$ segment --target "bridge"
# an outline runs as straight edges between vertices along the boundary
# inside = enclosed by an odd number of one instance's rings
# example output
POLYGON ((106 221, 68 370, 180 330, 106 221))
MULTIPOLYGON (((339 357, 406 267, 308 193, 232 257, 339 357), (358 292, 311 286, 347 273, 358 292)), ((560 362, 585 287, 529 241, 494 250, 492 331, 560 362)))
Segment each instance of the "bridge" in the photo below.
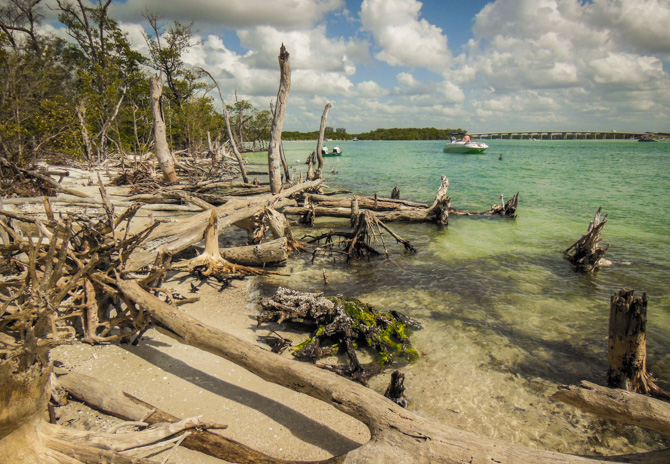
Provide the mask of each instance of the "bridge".
POLYGON ((643 136, 655 136, 655 134, 647 132, 629 132, 607 131, 579 131, 557 130, 555 131, 514 131, 492 132, 469 133, 470 137, 474 139, 523 139, 552 140, 597 139, 601 140, 608 139, 638 139, 643 136))

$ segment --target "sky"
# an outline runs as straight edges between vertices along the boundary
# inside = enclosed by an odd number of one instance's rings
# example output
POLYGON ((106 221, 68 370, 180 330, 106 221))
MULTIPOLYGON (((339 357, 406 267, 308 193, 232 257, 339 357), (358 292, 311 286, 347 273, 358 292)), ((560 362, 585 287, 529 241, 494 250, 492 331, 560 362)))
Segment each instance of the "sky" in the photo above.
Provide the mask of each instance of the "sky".
POLYGON ((526 130, 601 130, 670 132, 670 0, 384 0, 113 0, 110 14, 118 21, 136 49, 146 54, 147 48, 142 33, 148 25, 142 16, 146 10, 162 14, 165 28, 174 20, 193 24, 193 43, 183 59, 188 65, 206 68, 219 82, 229 105, 238 96, 265 110, 276 97, 279 83, 278 53, 282 42, 290 53, 291 89, 283 130, 317 131, 325 104, 332 103, 327 125, 358 133, 380 128, 409 127, 463 128, 471 132, 526 130))

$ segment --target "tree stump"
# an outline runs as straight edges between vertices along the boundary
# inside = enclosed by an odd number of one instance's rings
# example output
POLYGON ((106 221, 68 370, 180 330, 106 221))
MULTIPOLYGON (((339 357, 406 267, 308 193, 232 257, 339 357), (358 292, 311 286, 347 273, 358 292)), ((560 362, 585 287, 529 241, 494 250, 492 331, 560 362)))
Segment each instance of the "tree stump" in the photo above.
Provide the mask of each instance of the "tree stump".
POLYGON ((653 379, 646 369, 646 337, 647 303, 646 292, 640 297, 634 297, 634 290, 623 289, 619 292, 612 293, 610 305, 608 348, 608 386, 612 388, 618 388, 637 393, 666 398, 670 398, 670 396, 656 385, 653 379))
POLYGON ((604 248, 600 246, 601 234, 604 227, 607 222, 607 215, 601 219, 601 214, 602 208, 599 208, 596 213, 594 219, 590 224, 586 234, 584 235, 576 242, 564 251, 564 257, 570 261, 576 270, 583 272, 590 272, 596 269, 602 262, 602 258, 609 248, 608 244, 604 248))

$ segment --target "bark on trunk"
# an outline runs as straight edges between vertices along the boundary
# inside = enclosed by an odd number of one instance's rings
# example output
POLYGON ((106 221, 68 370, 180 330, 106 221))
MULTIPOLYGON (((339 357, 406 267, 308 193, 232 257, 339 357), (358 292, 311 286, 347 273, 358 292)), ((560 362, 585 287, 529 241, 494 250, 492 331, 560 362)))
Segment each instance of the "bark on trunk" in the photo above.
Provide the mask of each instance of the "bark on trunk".
POLYGON ((151 96, 155 135, 155 154, 164 177, 166 181, 173 184, 179 182, 175 171, 173 158, 170 153, 166 137, 166 128, 161 109, 162 81, 160 75, 153 75, 150 79, 151 96))
POLYGON ((271 192, 276 195, 282 190, 281 171, 281 157, 280 153, 283 122, 290 90, 291 80, 290 56, 283 44, 282 44, 278 58, 280 70, 280 82, 275 109, 271 132, 270 145, 268 152, 268 157, 269 177, 271 192))
POLYGON ((657 386, 646 368, 646 359, 647 355, 646 344, 647 298, 644 292, 641 297, 635 298, 633 290, 622 289, 619 293, 612 293, 610 304, 609 332, 608 343, 608 386, 638 393, 668 398, 667 394, 657 386))

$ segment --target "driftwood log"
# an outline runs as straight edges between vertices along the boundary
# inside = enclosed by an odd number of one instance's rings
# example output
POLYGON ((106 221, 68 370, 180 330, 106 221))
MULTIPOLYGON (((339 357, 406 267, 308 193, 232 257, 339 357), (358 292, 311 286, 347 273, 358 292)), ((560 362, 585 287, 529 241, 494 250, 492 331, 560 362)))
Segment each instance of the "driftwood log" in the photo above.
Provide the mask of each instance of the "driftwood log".
POLYGON ((602 208, 599 208, 594 216, 594 220, 590 223, 586 234, 564 251, 564 256, 573 266, 577 271, 586 272, 591 272, 601 265, 603 260, 603 256, 609 248, 609 245, 602 247, 600 245, 602 231, 607 221, 607 215, 601 218, 602 208))
MULTIPOLYGON (((141 421, 149 424, 179 422, 178 418, 125 392, 118 390, 113 386, 96 378, 77 373, 69 373, 58 378, 61 385, 69 395, 99 411, 127 421, 141 421)), ((255 464, 286 464, 294 462, 275 458, 264 454, 236 441, 208 431, 195 430, 182 441, 183 446, 229 462, 255 464)))
MULTIPOLYGON (((560 386, 552 396, 553 399, 560 401, 601 417, 650 429, 670 437, 670 404, 666 402, 643 395, 620 389, 603 387, 583 380, 579 386, 560 386)), ((659 460, 658 463, 668 461, 659 460)))
MULTIPOLYGON (((153 263, 156 254, 159 249, 165 252, 176 253, 194 244, 202 239, 211 214, 207 210, 199 214, 174 223, 160 224, 149 236, 146 242, 129 257, 126 269, 131 270, 139 269, 153 263)), ((217 226, 219 230, 246 219, 259 213, 282 198, 288 197, 296 193, 319 185, 321 180, 302 183, 283 191, 277 195, 268 194, 249 199, 240 198, 232 199, 225 204, 216 208, 217 216, 217 226)))
MULTIPOLYGON (((490 210, 483 212, 476 212, 452 208, 450 198, 446 195, 449 184, 447 177, 442 175, 440 187, 432 204, 408 201, 392 198, 368 197, 357 197, 358 207, 362 210, 368 210, 373 212, 377 218, 385 222, 434 222, 442 226, 447 226, 449 215, 481 217, 503 217, 514 218, 518 204, 518 192, 510 200, 492 206, 490 210)), ((353 213, 351 207, 354 197, 335 197, 324 195, 307 194, 303 196, 303 201, 301 206, 288 205, 280 210, 287 215, 298 215, 304 218, 301 222, 308 223, 313 222, 315 217, 329 217, 350 218, 353 213)))
POLYGON ((309 395, 325 402, 366 424, 371 434, 370 442, 330 461, 336 463, 383 463, 390 462, 402 464, 465 463, 533 464, 624 463, 657 463, 670 461, 670 451, 666 450, 634 455, 602 458, 577 456, 523 447, 483 437, 422 418, 367 388, 317 368, 311 364, 299 363, 271 353, 220 330, 212 328, 181 312, 144 291, 136 281, 118 281, 118 286, 126 298, 140 305, 158 323, 157 328, 176 340, 199 348, 229 360, 266 380, 309 395))

